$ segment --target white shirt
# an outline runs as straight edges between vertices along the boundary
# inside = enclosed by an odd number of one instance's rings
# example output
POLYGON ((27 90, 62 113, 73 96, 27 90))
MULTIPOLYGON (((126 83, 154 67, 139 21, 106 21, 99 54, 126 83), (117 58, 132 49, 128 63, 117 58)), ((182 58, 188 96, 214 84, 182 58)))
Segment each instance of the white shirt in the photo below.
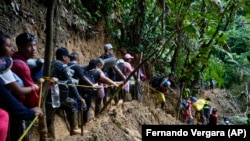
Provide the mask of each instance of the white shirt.
POLYGON ((6 71, 5 72, 0 74, 0 82, 4 85, 6 85, 16 81, 16 80, 13 75, 13 73, 10 69, 6 71))

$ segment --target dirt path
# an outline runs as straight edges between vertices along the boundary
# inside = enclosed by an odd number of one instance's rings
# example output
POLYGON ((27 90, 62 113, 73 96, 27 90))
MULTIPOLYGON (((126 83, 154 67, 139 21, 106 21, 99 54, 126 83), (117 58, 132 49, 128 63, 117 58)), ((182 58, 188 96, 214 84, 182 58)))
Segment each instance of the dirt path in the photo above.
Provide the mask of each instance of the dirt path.
POLYGON ((220 122, 223 118, 224 117, 229 117, 234 116, 240 113, 240 111, 235 102, 230 99, 229 98, 226 90, 220 89, 214 89, 213 91, 211 90, 206 90, 204 91, 204 95, 201 96, 205 98, 208 97, 211 99, 212 104, 212 108, 217 108, 218 110, 218 114, 220 122))

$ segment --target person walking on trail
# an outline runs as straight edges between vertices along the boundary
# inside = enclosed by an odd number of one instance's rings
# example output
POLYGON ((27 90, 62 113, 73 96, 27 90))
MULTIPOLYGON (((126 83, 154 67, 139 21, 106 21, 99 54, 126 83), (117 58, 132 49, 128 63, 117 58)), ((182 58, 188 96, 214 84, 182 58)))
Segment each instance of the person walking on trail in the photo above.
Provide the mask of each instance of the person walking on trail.
MULTIPOLYGON (((101 87, 97 90, 97 94, 95 98, 95 116, 99 116, 98 115, 101 109, 101 102, 102 102, 105 95, 105 93, 104 88, 106 84, 103 83, 99 81, 97 83, 99 84, 97 85, 101 87)), ((104 72, 102 70, 104 66, 105 63, 104 63, 103 59, 99 58, 96 60, 99 62, 97 66, 97 71, 98 71, 104 75, 104 72)))
POLYGON ((207 106, 210 102, 208 98, 208 100, 203 98, 201 98, 197 99, 196 97, 191 97, 192 105, 192 107, 195 111, 195 117, 197 120, 197 124, 199 125, 203 125, 205 124, 206 126, 207 122, 206 116, 204 111, 206 108, 206 104, 207 106))
POLYGON ((172 88, 170 88, 171 82, 165 79, 165 81, 164 79, 162 83, 161 81, 160 87, 159 87, 157 92, 156 95, 156 96, 158 100, 161 105, 162 110, 163 109, 166 107, 166 103, 165 94, 168 93, 166 92, 172 88))
POLYGON ((205 100, 206 100, 206 103, 205 103, 203 108, 204 112, 204 121, 205 119, 204 124, 207 124, 209 121, 210 114, 212 109, 211 100, 208 96, 205 100))
POLYGON ((211 115, 210 113, 209 121, 207 125, 217 125, 218 123, 218 110, 215 108, 213 108, 212 111, 211 115))
MULTIPOLYGON (((108 68, 104 68, 102 69, 106 77, 110 78, 111 80, 116 81, 116 76, 117 74, 121 76, 124 81, 126 78, 117 66, 118 65, 114 65, 113 67, 108 68)), ((112 44, 108 43, 104 45, 104 54, 102 54, 99 58, 103 59, 103 60, 114 57, 113 54, 113 48, 112 44)), ((103 100, 104 105, 107 101, 107 98, 109 94, 110 93, 114 94, 114 93, 116 90, 116 88, 112 88, 111 87, 107 88, 104 88, 105 94, 104 98, 103 99, 103 100)), ((116 97, 116 102, 118 102, 116 97)))
MULTIPOLYGON (((127 53, 127 54, 124 55, 123 59, 119 59, 119 63, 118 61, 117 65, 120 70, 125 76, 127 78, 133 71, 134 70, 130 63, 131 61, 134 57, 127 53)), ((136 76, 135 72, 131 77, 130 81, 129 81, 124 85, 123 89, 124 91, 122 93, 122 98, 124 102, 130 100, 128 101, 132 100, 132 96, 130 94, 130 90, 131 84, 134 85, 136 77, 136 76)), ((121 77, 119 80, 117 78, 116 80, 118 81, 122 81, 121 77)))
POLYGON ((78 126, 78 113, 77 115, 78 110, 78 106, 77 101, 80 101, 81 103, 85 103, 85 101, 81 96, 78 91, 77 87, 74 85, 67 85, 70 84, 75 84, 75 82, 73 78, 73 72, 68 64, 70 61, 71 54, 70 56, 68 49, 64 47, 61 47, 56 50, 56 58, 57 59, 52 62, 52 77, 58 78, 59 86, 60 96, 60 100, 61 106, 57 108, 52 108, 51 101, 52 101, 51 96, 51 92, 50 90, 46 100, 46 107, 47 123, 48 126, 51 126, 54 116, 55 112, 61 107, 66 113, 70 126, 70 135, 79 134, 82 132, 78 126))
MULTIPOLYGON (((12 57, 13 59, 13 65, 11 69, 12 71, 20 77, 23 82, 25 87, 34 87, 34 84, 36 84, 40 85, 44 80, 45 79, 41 78, 36 82, 34 82, 32 78, 30 69, 28 65, 27 64, 27 60, 31 58, 34 58, 37 52, 37 38, 35 35, 28 33, 20 33, 16 38, 16 44, 18 48, 18 51, 14 53, 12 57)), ((21 97, 20 96, 20 101, 26 106, 30 108, 38 106, 39 96, 39 89, 36 89, 34 88, 31 94, 21 97)))
POLYGON ((181 112, 183 121, 187 123, 187 124, 191 124, 193 122, 192 109, 192 103, 190 99, 187 98, 185 99, 186 98, 182 99, 181 104, 182 102, 182 107, 181 112))
MULTIPOLYGON (((117 87, 121 84, 116 82, 115 82, 110 79, 104 75, 104 73, 100 71, 99 66, 100 68, 101 63, 96 59, 91 59, 93 60, 90 60, 89 64, 85 73, 85 75, 93 84, 97 84, 99 82, 114 86, 115 87, 117 87)), ((93 98, 96 96, 97 92, 96 90, 92 88, 80 87, 80 92, 83 94, 86 101, 87 106, 87 110, 83 112, 83 122, 86 123, 87 123, 89 119, 88 120, 89 109, 90 109, 93 98)), ((82 85, 89 85, 85 83, 87 82, 82 81, 82 82, 79 83, 82 85)), ((99 112, 98 109, 95 109, 96 115, 99 112)), ((98 108, 97 106, 96 108, 98 108)))

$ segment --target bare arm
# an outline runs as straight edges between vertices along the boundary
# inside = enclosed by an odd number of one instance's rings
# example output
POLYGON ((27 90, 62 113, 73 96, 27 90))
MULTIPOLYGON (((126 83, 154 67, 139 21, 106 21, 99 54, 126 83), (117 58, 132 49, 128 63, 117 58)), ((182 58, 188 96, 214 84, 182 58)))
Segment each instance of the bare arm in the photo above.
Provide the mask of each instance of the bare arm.
POLYGON ((113 67, 118 74, 119 75, 121 76, 123 80, 126 80, 126 78, 124 74, 123 74, 117 66, 116 64, 114 67, 113 67))
POLYGON ((119 86, 113 81, 107 77, 102 73, 100 75, 100 79, 102 82, 110 85, 113 85, 117 87, 119 86))
POLYGON ((95 85, 85 76, 84 75, 82 79, 90 85, 93 86, 95 85))
POLYGON ((18 86, 20 85, 16 82, 12 82, 12 83, 6 85, 7 87, 11 92, 13 94, 17 96, 30 94, 33 92, 31 91, 38 90, 39 88, 39 86, 35 84, 33 86, 29 87, 24 87, 18 86))

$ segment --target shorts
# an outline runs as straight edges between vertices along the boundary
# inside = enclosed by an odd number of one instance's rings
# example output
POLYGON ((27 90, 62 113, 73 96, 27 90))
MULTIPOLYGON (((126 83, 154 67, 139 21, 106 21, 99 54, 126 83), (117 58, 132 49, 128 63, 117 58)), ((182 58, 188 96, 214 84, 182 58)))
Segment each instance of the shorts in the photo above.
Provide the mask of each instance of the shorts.
POLYGON ((161 103, 166 101, 165 98, 165 97, 164 93, 158 92, 157 94, 156 92, 156 97, 159 102, 161 103))

